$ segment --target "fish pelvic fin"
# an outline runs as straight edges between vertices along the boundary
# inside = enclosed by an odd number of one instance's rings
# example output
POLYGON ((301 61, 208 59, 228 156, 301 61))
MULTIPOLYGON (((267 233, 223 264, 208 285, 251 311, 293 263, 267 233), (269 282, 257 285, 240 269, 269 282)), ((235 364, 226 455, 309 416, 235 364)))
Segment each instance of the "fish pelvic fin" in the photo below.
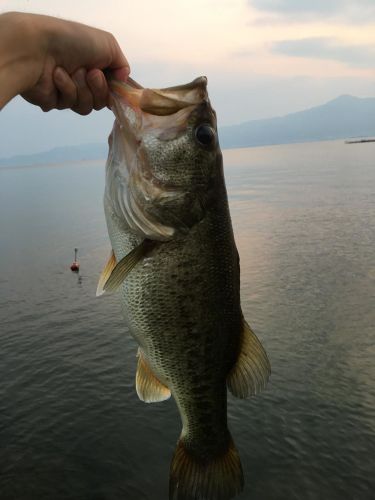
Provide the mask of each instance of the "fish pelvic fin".
POLYGON ((110 256, 101 273, 97 287, 96 294, 97 297, 103 294, 104 292, 104 286, 105 284, 108 280, 112 272, 116 266, 116 259, 113 250, 111 250, 111 252, 110 256))
POLYGON ((136 376, 136 389, 139 399, 147 403, 158 402, 164 401, 170 398, 171 392, 168 387, 161 383, 154 374, 141 349, 138 349, 138 362, 136 376))
POLYGON ((244 482, 243 472, 239 455, 231 437, 228 432, 229 438, 227 450, 217 456, 207 460, 192 455, 184 443, 183 438, 179 439, 171 464, 170 472, 169 495, 169 500, 228 500, 239 494, 243 490, 244 482))
POLYGON ((271 366, 265 350, 261 343, 245 320, 243 318, 243 326, 241 334, 241 338, 240 351, 236 362, 229 373, 227 380, 227 387, 234 396, 241 398, 245 398, 258 393, 266 387, 271 371, 271 366))
POLYGON ((99 296, 106 292, 112 292, 118 289, 121 284, 123 283, 127 276, 136 265, 145 258, 158 243, 147 239, 146 239, 126 255, 117 263, 113 253, 102 272, 99 281, 96 295, 99 296))

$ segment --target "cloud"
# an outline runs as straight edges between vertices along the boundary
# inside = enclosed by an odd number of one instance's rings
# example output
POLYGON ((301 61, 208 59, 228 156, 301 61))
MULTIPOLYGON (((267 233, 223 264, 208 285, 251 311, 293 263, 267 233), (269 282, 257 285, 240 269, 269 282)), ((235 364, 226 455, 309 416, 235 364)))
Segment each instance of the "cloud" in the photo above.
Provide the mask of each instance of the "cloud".
POLYGON ((375 47, 367 45, 358 45, 356 46, 343 44, 332 38, 307 38, 295 40, 284 40, 272 43, 271 50, 275 53, 281 54, 293 57, 311 58, 337 61, 354 67, 371 68, 375 68, 375 47))
POLYGON ((308 18, 335 17, 344 18, 351 21, 366 22, 375 22, 375 7, 374 0, 282 0, 248 0, 249 4, 259 10, 282 16, 296 16, 299 18, 308 18))

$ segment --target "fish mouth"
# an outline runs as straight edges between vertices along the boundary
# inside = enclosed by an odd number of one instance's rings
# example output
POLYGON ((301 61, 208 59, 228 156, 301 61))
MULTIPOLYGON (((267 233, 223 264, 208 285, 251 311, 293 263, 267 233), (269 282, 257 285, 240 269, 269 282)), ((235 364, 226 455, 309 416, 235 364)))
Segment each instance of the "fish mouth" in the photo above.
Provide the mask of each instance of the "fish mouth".
POLYGON ((109 86, 112 92, 118 96, 123 102, 135 110, 155 116, 170 116, 175 114, 184 109, 194 107, 208 100, 207 89, 207 79, 204 75, 187 84, 160 89, 146 89, 130 78, 127 83, 120 82, 113 80, 109 82, 109 86))

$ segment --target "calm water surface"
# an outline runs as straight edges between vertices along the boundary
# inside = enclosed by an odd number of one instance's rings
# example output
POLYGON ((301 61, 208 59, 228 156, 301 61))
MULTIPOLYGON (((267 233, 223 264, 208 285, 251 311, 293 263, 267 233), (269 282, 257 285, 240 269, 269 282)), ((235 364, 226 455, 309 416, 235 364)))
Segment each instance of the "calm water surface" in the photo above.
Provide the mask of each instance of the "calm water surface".
MULTIPOLYGON (((240 500, 371 500, 375 498, 375 184, 375 144, 344 145, 341 141, 225 151, 227 184, 236 238, 241 258, 243 311, 268 351, 273 371, 267 391, 252 400, 242 401, 229 397, 229 425, 240 452, 247 483, 240 500)), ((0 500, 167 500, 169 463, 180 431, 180 420, 173 401, 150 405, 138 401, 134 387, 136 348, 121 317, 118 296, 94 298, 97 280, 110 249, 103 215, 102 196, 104 181, 103 161, 60 166, 0 169, 0 500), (77 245, 82 269, 79 277, 68 270, 77 245)))

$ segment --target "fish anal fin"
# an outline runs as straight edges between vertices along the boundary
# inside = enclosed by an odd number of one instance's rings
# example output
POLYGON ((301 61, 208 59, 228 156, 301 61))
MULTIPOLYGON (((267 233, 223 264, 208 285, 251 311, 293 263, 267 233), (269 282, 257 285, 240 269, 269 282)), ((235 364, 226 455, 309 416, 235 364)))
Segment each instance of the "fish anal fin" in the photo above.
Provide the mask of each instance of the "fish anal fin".
POLYGON ((170 398, 171 392, 168 388, 157 379, 149 365, 141 349, 139 349, 137 354, 138 358, 138 362, 136 376, 136 389, 139 399, 147 403, 158 402, 164 401, 170 398))
POLYGON ((265 388, 271 372, 271 367, 266 353, 261 343, 245 320, 243 318, 243 326, 241 334, 240 347, 240 351, 236 362, 229 373, 227 380, 227 384, 228 388, 234 396, 241 398, 245 398, 258 393, 265 388))
POLYGON ((243 472, 240 459, 236 448, 230 436, 227 449, 222 453, 210 459, 204 459, 197 457, 190 453, 184 442, 183 437, 179 440, 172 460, 170 470, 169 493, 169 500, 191 500, 195 499, 214 500, 228 500, 239 494, 243 489, 244 483, 243 472))
POLYGON ((113 249, 112 251, 111 249, 111 253, 109 258, 103 269, 99 278, 99 280, 96 292, 96 296, 101 296, 104 292, 104 286, 116 266, 116 260, 113 249))

